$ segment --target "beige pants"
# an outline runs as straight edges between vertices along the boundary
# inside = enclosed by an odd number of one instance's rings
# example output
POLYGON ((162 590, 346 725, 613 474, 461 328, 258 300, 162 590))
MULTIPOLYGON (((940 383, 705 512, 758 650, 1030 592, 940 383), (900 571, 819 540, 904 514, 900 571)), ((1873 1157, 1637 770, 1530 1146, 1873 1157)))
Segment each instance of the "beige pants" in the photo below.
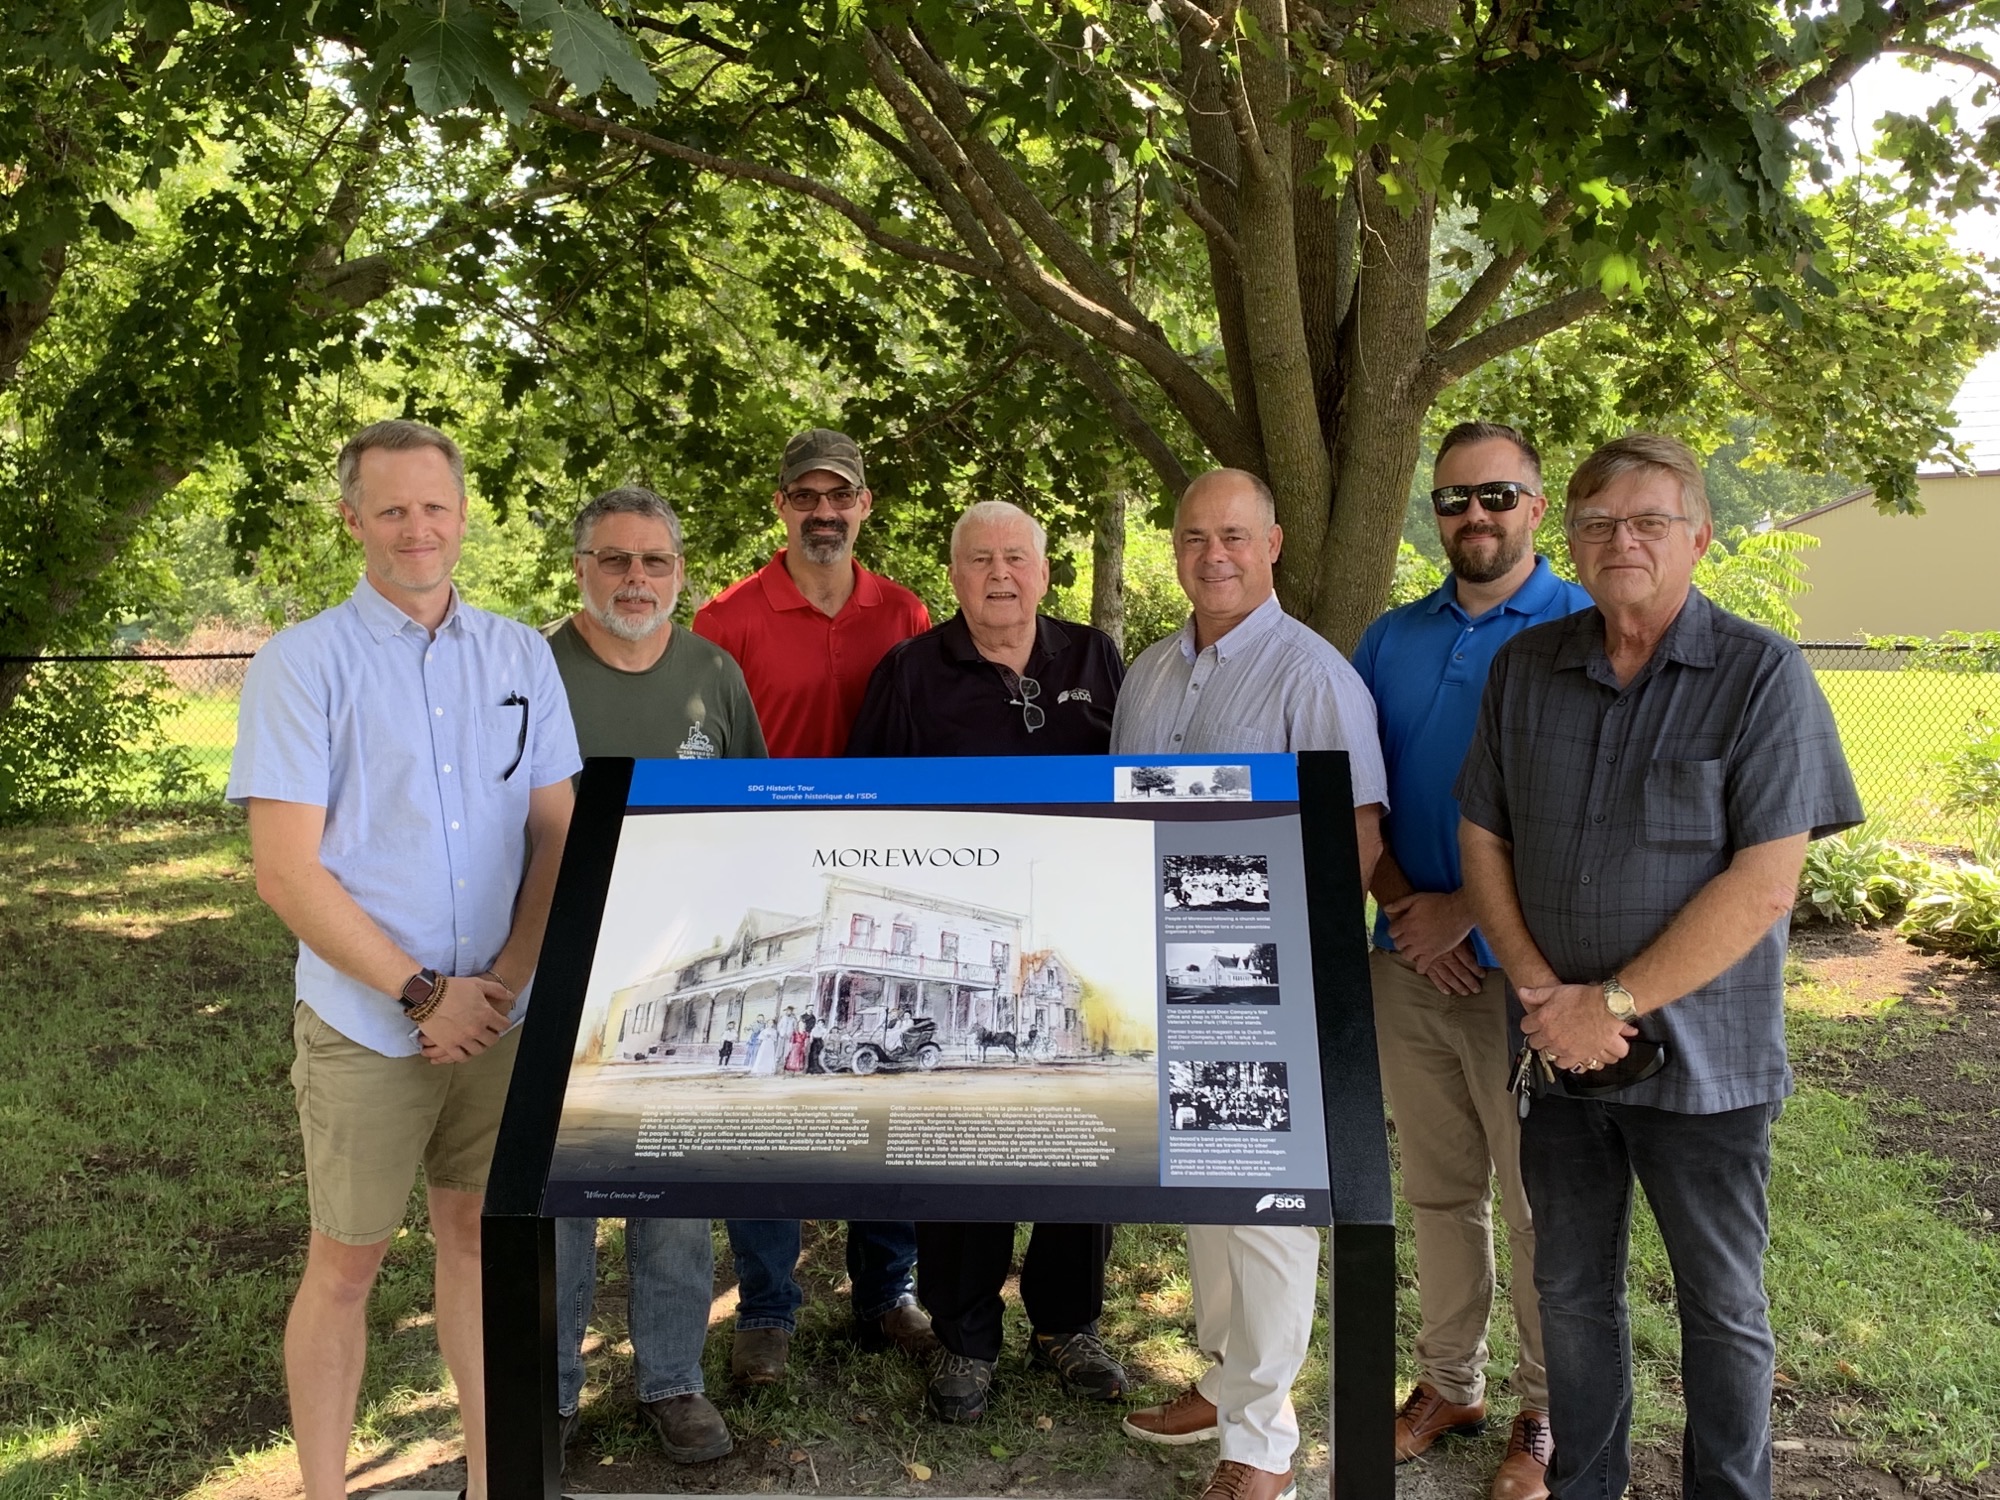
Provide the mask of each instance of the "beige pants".
POLYGON ((1547 1412, 1548 1400, 1539 1309, 1533 1278, 1535 1235, 1519 1169, 1519 1120, 1514 1097, 1506 1090, 1510 1065, 1503 977, 1490 971, 1477 996, 1445 995, 1397 954, 1374 950, 1370 957, 1381 1076, 1400 1150, 1403 1194, 1413 1211, 1422 1325, 1415 1353, 1421 1376, 1451 1403, 1472 1404, 1484 1399, 1488 1328, 1496 1278, 1491 1216, 1492 1178, 1497 1175, 1511 1253, 1511 1294, 1519 1336, 1520 1358, 1511 1383, 1522 1407, 1547 1412))
POLYGON ((1319 1230, 1310 1226, 1189 1225, 1188 1260, 1197 1342, 1215 1360, 1196 1386, 1217 1408, 1220 1457, 1277 1474, 1290 1469, 1300 1435, 1290 1393, 1309 1347, 1323 1249, 1319 1230))

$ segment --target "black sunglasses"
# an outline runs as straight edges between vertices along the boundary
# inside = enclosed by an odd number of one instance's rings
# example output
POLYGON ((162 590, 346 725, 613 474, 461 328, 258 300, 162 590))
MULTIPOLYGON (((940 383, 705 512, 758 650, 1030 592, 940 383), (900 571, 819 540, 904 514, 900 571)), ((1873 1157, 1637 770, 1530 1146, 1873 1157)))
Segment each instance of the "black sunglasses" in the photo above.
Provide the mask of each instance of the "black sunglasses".
POLYGON ((1540 493, 1517 481, 1494 481, 1473 485, 1451 485, 1434 488, 1429 494, 1435 514, 1445 517, 1455 517, 1466 513, 1472 500, 1477 499, 1484 510, 1495 513, 1513 510, 1524 497, 1534 498, 1540 493))

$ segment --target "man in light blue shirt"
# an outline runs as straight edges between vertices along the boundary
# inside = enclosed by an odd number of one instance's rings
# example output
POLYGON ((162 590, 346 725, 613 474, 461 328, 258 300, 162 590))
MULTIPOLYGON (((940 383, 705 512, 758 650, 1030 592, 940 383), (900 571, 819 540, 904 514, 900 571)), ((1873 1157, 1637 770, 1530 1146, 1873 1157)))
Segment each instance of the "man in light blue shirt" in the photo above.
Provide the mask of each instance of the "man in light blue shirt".
POLYGON ((1592 606, 1586 592, 1556 576, 1532 546, 1545 506, 1538 454, 1529 440, 1510 426, 1463 423, 1445 435, 1436 460, 1432 501, 1452 575, 1431 595, 1378 618, 1363 636, 1353 663, 1376 699, 1391 805, 1372 888, 1380 905, 1371 960, 1381 1072, 1400 1143, 1404 1193, 1413 1208, 1422 1324, 1416 1350, 1420 1378, 1396 1420, 1397 1458, 1414 1458, 1447 1432, 1471 1432, 1484 1423, 1488 1327, 1495 1281, 1490 1202, 1496 1172, 1510 1239, 1513 1302, 1522 1352, 1511 1382, 1519 1402, 1508 1452, 1493 1482, 1492 1500, 1534 1500, 1547 1494, 1543 1475, 1549 1455, 1548 1394, 1533 1273, 1534 1233, 1519 1171, 1519 1119, 1507 1086, 1509 1051, 1504 980, 1461 891, 1457 803, 1451 790, 1475 728, 1489 667, 1498 649, 1521 630, 1592 606))
POLYGON ((565 695, 547 644, 533 629, 464 605, 450 583, 467 525, 462 455, 446 435, 416 422, 384 421, 364 429, 343 448, 337 464, 343 521, 364 551, 365 575, 349 600, 272 638, 246 675, 228 797, 247 809, 258 892, 299 939, 292 1076, 303 1135, 312 1226, 306 1269, 286 1327, 285 1356, 293 1424, 306 1500, 345 1496, 347 1450, 365 1357, 367 1295, 422 1162, 436 1253, 436 1328, 460 1398, 471 1500, 486 1495, 479 1218, 483 1190, 572 806, 570 778, 581 766, 565 695))

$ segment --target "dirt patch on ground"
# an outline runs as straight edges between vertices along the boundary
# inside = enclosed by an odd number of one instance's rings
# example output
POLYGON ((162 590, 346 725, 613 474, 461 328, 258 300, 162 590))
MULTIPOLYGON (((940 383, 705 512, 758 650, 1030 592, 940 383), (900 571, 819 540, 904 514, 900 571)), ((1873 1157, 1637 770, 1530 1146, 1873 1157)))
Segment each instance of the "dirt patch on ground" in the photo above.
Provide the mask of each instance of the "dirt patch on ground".
POLYGON ((1856 929, 1812 928, 1793 934, 1792 956, 1814 980, 1844 989, 1863 1002, 1899 997, 1908 1005, 1878 1020, 1852 1022, 1856 1043, 1793 1058, 1802 1078, 1844 1094, 1868 1097, 1884 1154, 1924 1154, 1945 1163, 1940 1206, 1991 1227, 2000 1210, 2000 974, 1960 959, 1915 950, 1885 927, 1856 929))

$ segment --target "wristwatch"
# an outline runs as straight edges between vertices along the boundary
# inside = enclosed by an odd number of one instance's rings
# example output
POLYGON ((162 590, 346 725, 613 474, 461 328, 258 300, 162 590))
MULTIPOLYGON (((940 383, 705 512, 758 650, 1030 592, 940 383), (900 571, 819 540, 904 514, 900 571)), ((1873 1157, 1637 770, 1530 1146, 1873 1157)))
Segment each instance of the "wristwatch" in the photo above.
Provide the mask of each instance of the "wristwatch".
POLYGON ((1606 1005, 1611 1014, 1622 1023, 1635 1023, 1638 1016, 1638 1011, 1635 999, 1615 976, 1604 982, 1602 989, 1606 1005))
POLYGON ((436 998, 442 986, 439 976, 435 970, 423 968, 408 979, 397 997, 400 1005, 405 1012, 411 1012, 427 1005, 436 998))

